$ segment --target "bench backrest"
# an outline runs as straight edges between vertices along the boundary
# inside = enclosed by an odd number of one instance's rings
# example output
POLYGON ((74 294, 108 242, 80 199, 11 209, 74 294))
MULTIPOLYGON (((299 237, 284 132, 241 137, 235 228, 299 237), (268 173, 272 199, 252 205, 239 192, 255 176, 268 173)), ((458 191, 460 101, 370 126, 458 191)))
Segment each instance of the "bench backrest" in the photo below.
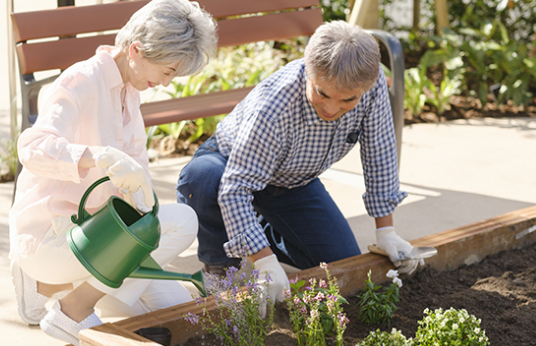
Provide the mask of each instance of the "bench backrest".
MULTIPOLYGON (((116 33, 136 11, 150 1, 144 0, 131 1, 85 6, 71 6, 32 12, 12 13, 11 16, 21 79, 22 118, 21 131, 32 125, 37 117, 37 100, 40 88, 54 80, 57 76, 36 80, 33 73, 58 69, 63 70, 75 63, 89 58, 94 55, 98 45, 113 45, 116 33)), ((213 15, 218 22, 219 47, 234 46, 247 43, 310 36, 323 21, 319 0, 197 0, 201 7, 213 15)), ((245 97, 252 87, 210 93, 169 100, 145 103, 141 105, 141 110, 146 126, 156 125, 228 113, 245 97)), ((370 30, 372 34, 387 47, 393 76, 393 84, 389 89, 393 112, 398 152, 400 160, 401 134, 403 125, 404 71, 403 53, 399 41, 391 34, 378 30, 370 30)), ((22 167, 19 162, 16 178, 22 167)))
MULTIPOLYGON (((124 1, 106 4, 76 7, 65 7, 42 11, 18 13, 12 13, 13 28, 21 74, 24 75, 54 69, 64 69, 77 62, 91 57, 98 46, 104 44, 113 45, 116 31, 126 24, 131 15, 149 2, 145 1, 124 1), (44 41, 49 38, 56 39, 44 41)), ((218 20, 219 47, 224 47, 259 41, 276 40, 294 37, 311 35, 322 22, 322 16, 318 0, 199 0, 198 3, 218 20), (248 17, 235 17, 240 15, 252 15, 248 17)))

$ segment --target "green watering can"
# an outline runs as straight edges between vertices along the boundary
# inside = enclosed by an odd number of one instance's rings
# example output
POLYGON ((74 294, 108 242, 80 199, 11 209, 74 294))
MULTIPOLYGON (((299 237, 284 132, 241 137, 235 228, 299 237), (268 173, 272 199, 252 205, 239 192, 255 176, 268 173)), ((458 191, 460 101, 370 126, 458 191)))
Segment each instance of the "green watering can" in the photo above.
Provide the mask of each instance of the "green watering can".
POLYGON ((151 252, 157 249, 160 237, 160 224, 157 217, 158 209, 158 202, 155 194, 155 205, 152 211, 146 214, 142 214, 124 200, 116 196, 112 196, 102 208, 91 216, 85 209, 85 203, 92 190, 100 184, 109 180, 109 176, 98 180, 90 186, 84 194, 79 205, 78 216, 74 214, 71 218, 72 222, 78 225, 67 231, 67 239, 72 251, 85 268, 95 277, 103 283, 113 288, 117 288, 121 286, 125 278, 158 279, 187 281, 192 282, 202 295, 206 296, 202 274, 201 270, 193 274, 187 274, 164 271, 150 255, 151 252))

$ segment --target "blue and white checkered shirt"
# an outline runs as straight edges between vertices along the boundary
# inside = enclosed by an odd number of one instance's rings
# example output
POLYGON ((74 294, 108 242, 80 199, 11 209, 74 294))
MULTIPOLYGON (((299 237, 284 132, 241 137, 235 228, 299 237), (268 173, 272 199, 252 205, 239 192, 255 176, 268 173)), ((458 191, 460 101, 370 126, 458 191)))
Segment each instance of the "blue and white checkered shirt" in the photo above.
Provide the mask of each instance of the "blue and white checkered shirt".
POLYGON ((368 214, 373 217, 381 217, 391 214, 396 206, 406 197, 406 193, 399 191, 399 181, 397 167, 397 152, 389 97, 383 71, 370 91, 364 93, 356 107, 335 121, 325 121, 320 118, 306 96, 306 76, 303 58, 288 64, 262 82, 229 114, 219 123, 215 133, 220 152, 229 159, 220 184, 218 199, 229 240, 224 246, 228 257, 242 257, 255 253, 270 245, 259 223, 252 205, 252 192, 263 190, 268 184, 288 188, 304 186, 342 158, 359 142, 366 188, 363 198, 368 214), (243 244, 248 250, 246 254, 243 250, 243 244))

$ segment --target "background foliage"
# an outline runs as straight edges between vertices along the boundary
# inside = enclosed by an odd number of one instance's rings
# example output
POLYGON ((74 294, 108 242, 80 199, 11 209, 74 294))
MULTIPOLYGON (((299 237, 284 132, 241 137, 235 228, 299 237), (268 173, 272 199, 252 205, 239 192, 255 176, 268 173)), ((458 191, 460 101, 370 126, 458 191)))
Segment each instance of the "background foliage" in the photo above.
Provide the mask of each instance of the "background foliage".
MULTIPOLYGON (((413 25, 401 25, 387 14, 390 7, 400 4, 403 0, 380 0, 380 28, 396 35, 403 45, 406 66, 405 77, 405 100, 406 118, 418 118, 426 105, 439 116, 451 108, 451 97, 457 95, 478 100, 477 106, 483 109, 489 104, 523 107, 535 103, 536 81, 536 0, 449 0, 448 6, 450 29, 445 29, 440 36, 436 27, 435 0, 420 0, 420 20, 416 29, 413 25)), ((282 42, 261 42, 234 48, 219 49, 217 58, 198 76, 174 80, 172 89, 160 90, 173 98, 257 84, 272 73, 290 61, 302 57, 305 45, 305 38, 282 42)), ((186 146, 202 136, 212 134, 217 124, 226 114, 218 116, 175 124, 168 124, 148 129, 149 139, 170 137, 164 144, 181 136, 186 137, 186 146)), ((345 20, 350 11, 349 6, 354 1, 342 0, 321 0, 324 21, 345 20)))

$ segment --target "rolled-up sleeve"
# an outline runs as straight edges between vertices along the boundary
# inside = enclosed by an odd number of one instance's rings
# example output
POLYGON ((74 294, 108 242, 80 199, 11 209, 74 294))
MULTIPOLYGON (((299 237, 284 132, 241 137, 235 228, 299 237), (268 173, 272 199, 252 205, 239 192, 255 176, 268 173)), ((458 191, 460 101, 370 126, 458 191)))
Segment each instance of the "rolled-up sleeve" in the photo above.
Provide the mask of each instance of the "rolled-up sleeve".
POLYGON ((361 152, 366 191, 363 195, 364 204, 369 215, 373 217, 381 217, 391 214, 399 203, 406 197, 407 193, 399 190, 399 182, 397 149, 392 118, 392 113, 383 70, 373 88, 374 98, 363 121, 363 130, 360 138, 361 152))

